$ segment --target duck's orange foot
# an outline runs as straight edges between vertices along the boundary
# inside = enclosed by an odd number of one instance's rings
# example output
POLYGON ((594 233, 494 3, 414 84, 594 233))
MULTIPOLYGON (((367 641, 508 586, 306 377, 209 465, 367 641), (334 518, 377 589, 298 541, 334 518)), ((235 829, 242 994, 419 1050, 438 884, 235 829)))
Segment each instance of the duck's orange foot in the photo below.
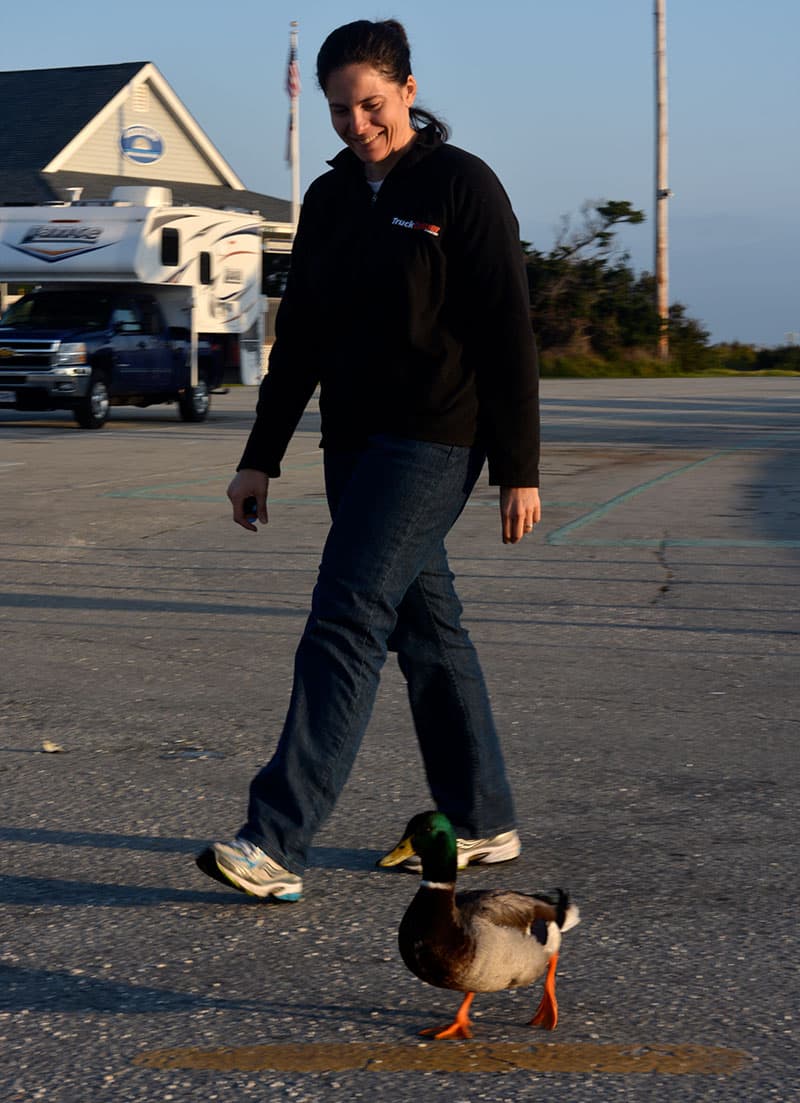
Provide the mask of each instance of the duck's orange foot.
POLYGON ((558 1020, 558 1007, 555 992, 555 975, 558 957, 556 953, 550 960, 542 998, 539 1006, 529 1025, 551 1030, 556 1028, 558 1020))
POLYGON ((530 1021, 529 1025, 551 1030, 556 1028, 558 1020, 558 1010, 557 1005, 544 996, 534 1016, 530 1021))
POLYGON ((420 1035, 432 1035, 436 1040, 447 1039, 468 1039, 472 1038, 471 1023, 468 1013, 474 997, 474 992, 467 992, 463 1001, 452 1024, 443 1028, 432 1027, 421 1030, 420 1035))
POLYGON ((445 1028, 434 1027, 423 1029, 418 1033, 422 1036, 432 1036, 435 1040, 450 1039, 461 1039, 466 1040, 472 1037, 471 1025, 469 1021, 463 1022, 457 1020, 445 1028))

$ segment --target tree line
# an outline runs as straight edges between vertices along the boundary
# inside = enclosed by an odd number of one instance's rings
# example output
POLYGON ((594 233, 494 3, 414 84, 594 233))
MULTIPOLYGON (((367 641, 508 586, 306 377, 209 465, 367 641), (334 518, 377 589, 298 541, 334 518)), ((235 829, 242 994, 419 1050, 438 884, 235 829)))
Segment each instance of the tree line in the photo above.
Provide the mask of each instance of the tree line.
POLYGON ((673 303, 668 311, 669 362, 658 360, 655 353, 662 322, 657 311, 655 277, 647 272, 638 274, 629 266, 629 256, 617 247, 616 229, 623 224, 639 224, 645 221, 645 214, 624 200, 583 204, 577 225, 565 217, 552 249, 545 253, 522 241, 529 285, 532 323, 541 355, 543 375, 664 374, 680 372, 779 370, 800 371, 800 346, 766 349, 741 344, 709 345, 709 333, 699 321, 688 316, 684 304, 673 303))

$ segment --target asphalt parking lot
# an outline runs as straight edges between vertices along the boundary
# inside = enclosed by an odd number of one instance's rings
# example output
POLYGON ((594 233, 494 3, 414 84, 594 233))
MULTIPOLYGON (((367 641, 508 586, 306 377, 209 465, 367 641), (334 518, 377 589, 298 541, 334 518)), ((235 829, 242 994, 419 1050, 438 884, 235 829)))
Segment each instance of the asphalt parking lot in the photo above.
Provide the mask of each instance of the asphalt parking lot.
POLYGON ((567 887, 582 910, 582 924, 565 936, 559 968, 560 1026, 546 1037, 527 1028, 540 988, 476 997, 472 1043, 423 1042, 417 1030, 452 1015, 459 996, 424 986, 406 971, 396 950, 396 928, 416 885, 408 874, 376 871, 374 861, 397 838, 410 815, 429 805, 400 676, 390 661, 367 738, 338 809, 317 839, 302 904, 265 906, 202 878, 192 857, 210 839, 230 836, 242 821, 248 781, 276 739, 326 526, 316 410, 307 412, 271 493, 270 524, 253 537, 231 523, 224 494, 253 414, 253 388, 216 396, 206 425, 182 424, 173 407, 116 410, 102 432, 78 432, 66 416, 0 412, 2 662, 0 666, 0 1098, 6 1103, 153 1100, 382 1099, 488 1100, 794 1101, 800 1099, 797 1053, 797 807, 800 568, 800 380, 729 379, 544 381, 543 521, 532 541, 502 546, 495 491, 482 482, 448 542, 467 621, 483 661, 515 786, 524 851, 517 863, 464 873, 469 887, 567 887))

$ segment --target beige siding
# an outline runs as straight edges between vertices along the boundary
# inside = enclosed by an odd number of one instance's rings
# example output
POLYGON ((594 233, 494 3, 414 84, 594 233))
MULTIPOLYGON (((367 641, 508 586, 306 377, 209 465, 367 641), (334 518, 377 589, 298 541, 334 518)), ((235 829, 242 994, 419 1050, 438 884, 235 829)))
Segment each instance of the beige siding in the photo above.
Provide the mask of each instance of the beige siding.
POLYGON ((108 175, 124 175, 135 179, 157 179, 209 184, 218 184, 226 182, 214 170, 148 82, 149 95, 134 97, 130 95, 114 116, 109 117, 69 158, 61 169, 108 175), (164 144, 164 152, 160 159, 149 164, 137 164, 124 156, 120 148, 120 136, 124 129, 136 125, 147 126, 158 132, 164 144), (147 110, 136 109, 144 103, 147 110))

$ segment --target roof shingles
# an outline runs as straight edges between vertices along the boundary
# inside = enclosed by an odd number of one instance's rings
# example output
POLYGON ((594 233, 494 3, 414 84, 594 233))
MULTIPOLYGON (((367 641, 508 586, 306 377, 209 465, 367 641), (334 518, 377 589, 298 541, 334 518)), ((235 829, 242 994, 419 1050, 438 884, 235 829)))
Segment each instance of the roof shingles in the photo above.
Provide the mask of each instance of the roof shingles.
POLYGON ((82 187, 85 199, 106 199, 117 184, 152 184, 171 188, 174 203, 220 207, 233 207, 260 212, 267 221, 288 222, 292 219, 289 201, 229 187, 153 179, 129 178, 68 171, 44 173, 43 169, 148 62, 9 72, 0 72, 0 206, 36 204, 64 199, 66 187, 82 187))
POLYGON ((8 72, 0 72, 0 163, 5 169, 24 168, 40 170, 54 158, 134 76, 147 63, 140 62, 112 65, 8 72))

